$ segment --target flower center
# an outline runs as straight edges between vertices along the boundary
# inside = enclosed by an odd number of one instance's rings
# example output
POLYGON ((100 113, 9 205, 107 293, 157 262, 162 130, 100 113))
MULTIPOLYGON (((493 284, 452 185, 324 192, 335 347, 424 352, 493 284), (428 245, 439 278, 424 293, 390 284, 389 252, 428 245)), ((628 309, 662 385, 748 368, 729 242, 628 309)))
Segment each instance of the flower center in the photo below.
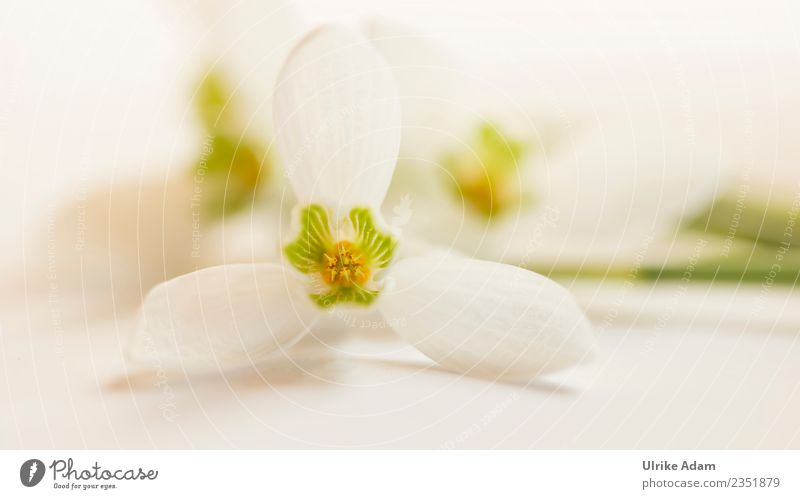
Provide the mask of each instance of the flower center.
POLYGON ((485 123, 478 128, 474 145, 467 151, 456 152, 445 157, 444 163, 455 182, 453 191, 467 206, 489 219, 502 214, 511 208, 521 205, 527 195, 524 188, 520 183, 520 160, 526 152, 526 145, 508 137, 489 124, 485 123))
POLYGON ((300 229, 296 239, 284 247, 284 253, 289 263, 299 271, 310 276, 313 289, 309 296, 319 307, 326 308, 342 303, 369 306, 381 293, 382 283, 376 277, 390 265, 398 242, 390 233, 381 231, 376 225, 370 209, 365 207, 352 208, 347 217, 337 221, 336 230, 331 226, 329 209, 317 204, 311 204, 302 208, 299 213, 300 229))
POLYGON ((321 274, 324 281, 328 284, 335 284, 341 286, 361 285, 367 282, 371 273, 370 269, 362 252, 349 241, 340 241, 332 248, 324 253, 324 269, 321 274))
POLYGON ((488 218, 499 215, 511 206, 518 202, 519 198, 512 185, 512 180, 505 175, 498 173, 493 174, 485 172, 482 165, 475 165, 472 171, 466 170, 454 174, 456 183, 456 194, 460 196, 473 208, 488 218))

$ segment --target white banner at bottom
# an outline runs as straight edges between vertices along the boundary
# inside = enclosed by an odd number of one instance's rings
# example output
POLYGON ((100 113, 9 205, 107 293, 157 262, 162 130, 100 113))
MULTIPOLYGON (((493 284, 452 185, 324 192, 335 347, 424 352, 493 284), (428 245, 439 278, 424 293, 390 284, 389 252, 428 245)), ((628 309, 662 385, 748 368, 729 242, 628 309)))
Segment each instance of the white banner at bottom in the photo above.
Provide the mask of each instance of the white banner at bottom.
POLYGON ((291 497, 411 498, 418 497, 594 497, 629 497, 712 498, 717 497, 800 498, 800 451, 84 451, 39 451, 0 451, 0 497, 86 497, 131 498, 194 494, 203 497, 291 497))

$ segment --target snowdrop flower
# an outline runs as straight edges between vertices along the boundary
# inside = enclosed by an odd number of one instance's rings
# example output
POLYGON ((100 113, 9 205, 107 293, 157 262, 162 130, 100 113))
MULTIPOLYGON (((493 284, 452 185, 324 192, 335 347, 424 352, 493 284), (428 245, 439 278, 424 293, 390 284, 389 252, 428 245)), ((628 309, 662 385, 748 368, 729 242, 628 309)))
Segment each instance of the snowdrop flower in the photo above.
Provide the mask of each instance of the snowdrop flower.
MULTIPOLYGON (((188 36, 187 59, 198 57, 202 60, 186 62, 195 79, 199 67, 204 77, 188 86, 187 106, 193 106, 200 125, 195 142, 175 149, 189 151, 190 156, 181 155, 158 174, 139 178, 126 176, 78 195, 76 201, 59 208, 47 239, 57 257, 58 281, 66 304, 68 297, 79 305, 64 305, 81 320, 101 318, 136 310, 146 292, 162 281, 205 267, 233 261, 253 261, 253 255, 263 258, 275 256, 269 252, 279 231, 280 175, 275 172, 267 151, 269 135, 271 109, 269 91, 279 68, 300 25, 288 3, 281 0, 245 0, 232 5, 214 1, 190 2, 175 0, 169 5, 180 10, 181 25, 192 18, 198 21, 195 31, 188 36)), ((45 293, 49 285, 43 270, 39 285, 45 293)), ((122 171, 131 165, 116 165, 122 171)), ((176 130, 184 123, 174 123, 176 130)))
POLYGON ((401 134, 401 111, 392 72, 368 42, 339 27, 322 27, 312 32, 293 50, 281 71, 274 94, 274 116, 277 144, 297 200, 292 236, 283 247, 284 263, 221 266, 201 270, 158 285, 148 296, 141 310, 141 325, 131 350, 136 359, 157 358, 161 364, 186 369, 231 368, 277 357, 309 331, 328 310, 341 307, 380 312, 396 332, 437 363, 454 371, 500 378, 525 378, 584 360, 594 347, 589 323, 566 290, 542 276, 517 267, 430 252, 402 258, 400 249, 405 242, 385 225, 379 211, 394 171, 401 134))
MULTIPOLYGON (((267 146, 272 138, 272 89, 279 69, 294 41, 301 33, 302 24, 291 2, 284 0, 242 0, 232 3, 209 0, 172 0, 172 7, 178 9, 183 24, 194 27, 192 37, 200 49, 191 51, 199 56, 200 75, 192 92, 203 139, 199 156, 194 168, 195 176, 201 174, 206 178, 202 202, 205 218, 232 220, 232 216, 240 214, 254 224, 264 225, 265 220, 256 214, 269 212, 270 218, 276 218, 281 204, 278 199, 285 187, 273 155, 268 153, 267 146)), ((265 256, 261 248, 254 247, 248 239, 238 245, 228 237, 226 254, 233 261, 251 261, 254 255, 265 256)))
POLYGON ((173 0, 173 7, 180 10, 181 17, 196 21, 195 32, 200 50, 202 74, 194 91, 194 100, 206 142, 211 142, 212 153, 203 157, 203 166, 198 161, 196 170, 203 167, 214 184, 204 201, 206 210, 210 215, 231 214, 250 208, 263 197, 278 196, 281 187, 281 176, 276 174, 273 159, 265 150, 271 139, 272 88, 279 69, 294 41, 301 33, 302 24, 291 2, 284 0, 242 0, 230 3, 213 0, 173 0))
MULTIPOLYGON (((405 163, 393 185, 390 201, 413 191, 416 213, 439 212, 439 217, 415 216, 408 226, 434 240, 483 257, 515 263, 538 264, 566 263, 580 265, 588 260, 602 265, 617 257, 629 261, 646 239, 668 238, 678 228, 681 218, 713 198, 727 167, 714 126, 706 126, 680 108, 637 113, 631 110, 584 119, 575 110, 563 117, 558 111, 532 116, 524 108, 548 108, 525 96, 505 99, 499 95, 507 91, 482 80, 481 67, 459 66, 431 37, 381 19, 367 22, 365 32, 396 74, 404 107, 404 136, 401 155, 405 163), (686 130, 691 118, 698 125, 692 130, 686 130)), ((591 117, 593 109, 585 109, 584 116, 591 117)), ((577 102, 586 96, 575 95, 577 102)))
POLYGON ((481 222, 495 221, 529 203, 533 194, 525 179, 544 142, 542 131, 524 127, 512 121, 495 97, 497 89, 480 88, 476 77, 452 62, 454 58, 430 38, 387 20, 374 18, 364 22, 362 29, 371 42, 391 66, 398 83, 404 111, 404 133, 402 155, 407 167, 418 167, 408 176, 419 176, 421 172, 426 178, 421 183, 432 183, 439 188, 432 195, 452 205, 456 204, 481 222), (510 130, 524 128, 528 136, 510 130))

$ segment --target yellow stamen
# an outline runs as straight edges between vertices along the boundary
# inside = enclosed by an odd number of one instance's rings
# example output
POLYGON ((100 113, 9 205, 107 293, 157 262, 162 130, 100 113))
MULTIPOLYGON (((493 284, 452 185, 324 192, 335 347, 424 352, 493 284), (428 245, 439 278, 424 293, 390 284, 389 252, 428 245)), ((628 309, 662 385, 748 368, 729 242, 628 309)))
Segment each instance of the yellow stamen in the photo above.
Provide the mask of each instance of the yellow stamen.
POLYGON ((325 269, 322 273, 323 280, 328 284, 336 284, 340 286, 345 286, 360 285, 366 283, 370 275, 370 268, 364 264, 364 255, 350 241, 340 241, 336 245, 324 254, 326 262, 325 269))

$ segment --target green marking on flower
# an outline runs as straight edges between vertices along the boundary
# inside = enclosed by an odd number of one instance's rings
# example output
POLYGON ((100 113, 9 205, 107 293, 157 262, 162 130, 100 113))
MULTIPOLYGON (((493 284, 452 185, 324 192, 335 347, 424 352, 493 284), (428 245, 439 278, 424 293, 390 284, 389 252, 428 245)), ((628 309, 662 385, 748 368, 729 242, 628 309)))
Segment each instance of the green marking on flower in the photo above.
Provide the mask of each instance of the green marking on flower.
POLYGON ((257 141, 247 136, 238 118, 237 104, 218 71, 210 71, 205 75, 198 88, 195 100, 195 104, 200 120, 207 132, 207 138, 202 153, 195 163, 193 171, 196 192, 201 195, 201 205, 204 211, 214 217, 235 213, 251 204, 259 187, 267 177, 271 168, 264 147, 257 141))
POLYGON ((339 303, 352 303, 363 306, 369 306, 378 296, 380 291, 371 291, 361 287, 354 286, 350 287, 339 287, 334 290, 324 293, 310 295, 311 299, 322 308, 329 308, 339 303))
POLYGON ((393 237, 382 233, 376 228, 369 208, 355 208, 351 210, 349 217, 350 222, 355 231, 355 241, 370 263, 377 268, 386 268, 392 259, 397 242, 393 237))
POLYGON ((320 271, 320 264, 326 251, 333 243, 327 212, 321 205, 308 205, 300 212, 300 231, 296 240, 285 247, 284 252, 290 263, 300 272, 308 274, 320 271))
POLYGON ((519 206, 529 194, 519 185, 521 162, 524 154, 528 153, 529 145, 510 138, 503 134, 494 126, 488 123, 482 123, 475 136, 475 143, 468 150, 448 155, 444 160, 444 164, 450 174, 455 181, 454 193, 466 203, 473 210, 488 218, 492 218, 519 206))
POLYGON ((339 303, 350 303, 369 306, 381 292, 374 280, 375 273, 391 264, 397 242, 393 237, 382 232, 376 226, 369 208, 353 208, 346 219, 341 221, 335 233, 331 224, 328 211, 320 205, 312 204, 303 208, 300 213, 300 231, 296 239, 283 249, 290 264, 302 273, 311 275, 316 292, 310 295, 313 301, 325 309, 339 303))

